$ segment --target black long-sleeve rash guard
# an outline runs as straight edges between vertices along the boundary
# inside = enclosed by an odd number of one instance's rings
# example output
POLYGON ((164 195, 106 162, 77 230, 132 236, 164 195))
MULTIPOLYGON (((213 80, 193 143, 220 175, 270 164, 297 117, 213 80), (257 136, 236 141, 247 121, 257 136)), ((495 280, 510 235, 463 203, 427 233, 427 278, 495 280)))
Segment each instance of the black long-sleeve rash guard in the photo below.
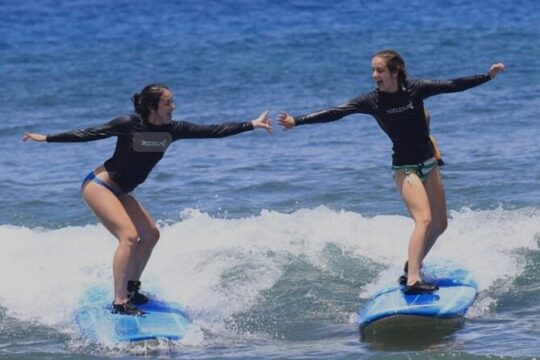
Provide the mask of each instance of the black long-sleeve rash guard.
POLYGON ((359 96, 342 105, 325 110, 305 115, 294 117, 295 125, 300 125, 335 121, 352 114, 359 113, 372 115, 377 121, 382 130, 389 136, 393 144, 393 165, 399 166, 403 165, 418 164, 434 156, 434 152, 429 136, 429 131, 425 117, 423 100, 436 94, 459 92, 482 84, 490 80, 489 74, 457 78, 445 81, 435 80, 407 80, 402 88, 394 93, 386 93, 376 89, 368 93, 359 96))
POLYGON ((214 125, 199 125, 184 121, 173 121, 172 123, 158 126, 153 125, 136 115, 119 117, 105 124, 94 127, 65 132, 47 136, 47 142, 83 142, 97 140, 114 136, 118 138, 113 156, 104 162, 104 166, 115 183, 126 193, 130 192, 144 181, 156 164, 160 161, 171 142, 182 139, 207 138, 219 138, 237 134, 254 129, 252 122, 232 122, 214 125))

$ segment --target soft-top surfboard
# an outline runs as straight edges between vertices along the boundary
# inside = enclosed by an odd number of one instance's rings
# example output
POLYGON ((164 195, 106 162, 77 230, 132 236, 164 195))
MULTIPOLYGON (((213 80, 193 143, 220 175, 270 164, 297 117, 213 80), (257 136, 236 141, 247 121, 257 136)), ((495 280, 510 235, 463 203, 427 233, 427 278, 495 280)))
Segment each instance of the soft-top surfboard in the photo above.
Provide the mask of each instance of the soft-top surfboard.
POLYGON ((410 295, 404 294, 404 287, 396 282, 377 292, 358 314, 358 323, 363 334, 372 333, 401 325, 412 325, 425 324, 431 321, 441 322, 445 320, 454 320, 462 318, 477 296, 477 284, 471 273, 466 269, 446 264, 427 264, 423 269, 426 281, 439 285, 439 290, 433 293, 410 295))
POLYGON ((137 306, 146 313, 143 317, 111 314, 111 306, 112 293, 103 287, 94 287, 86 291, 83 295, 80 308, 75 315, 75 320, 78 325, 82 336, 94 342, 105 344, 124 342, 130 342, 165 339, 170 340, 181 340, 186 333, 190 320, 186 312, 180 305, 150 298, 147 304, 137 306))

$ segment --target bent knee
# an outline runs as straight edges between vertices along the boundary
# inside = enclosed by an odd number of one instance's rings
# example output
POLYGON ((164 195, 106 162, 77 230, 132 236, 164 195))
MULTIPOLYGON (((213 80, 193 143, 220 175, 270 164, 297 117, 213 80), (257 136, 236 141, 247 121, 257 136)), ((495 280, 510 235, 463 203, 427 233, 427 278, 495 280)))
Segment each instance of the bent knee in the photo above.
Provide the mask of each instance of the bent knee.
POLYGON ((421 215, 416 217, 414 220, 417 227, 422 228, 427 230, 431 226, 432 222, 432 219, 430 215, 428 214, 424 214, 426 215, 421 215))
POLYGON ((118 234, 118 238, 120 242, 121 243, 128 246, 133 246, 138 242, 139 238, 138 233, 134 230, 127 230, 118 234))

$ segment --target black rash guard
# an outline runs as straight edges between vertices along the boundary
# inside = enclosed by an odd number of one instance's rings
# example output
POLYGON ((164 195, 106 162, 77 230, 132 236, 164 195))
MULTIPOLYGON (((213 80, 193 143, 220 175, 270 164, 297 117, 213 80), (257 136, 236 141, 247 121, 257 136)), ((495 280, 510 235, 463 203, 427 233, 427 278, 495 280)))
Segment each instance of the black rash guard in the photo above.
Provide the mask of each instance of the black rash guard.
POLYGON ((86 142, 116 136, 117 140, 115 151, 111 158, 105 161, 104 165, 112 180, 126 193, 130 192, 144 181, 156 164, 160 161, 171 142, 181 139, 206 138, 219 138, 237 134, 254 129, 252 122, 233 122, 214 125, 199 125, 184 121, 174 121, 169 124, 157 126, 143 120, 137 115, 119 117, 105 124, 94 127, 65 132, 47 136, 47 142, 86 142))
POLYGON ((399 166, 419 164, 434 156, 434 151, 429 136, 429 132, 425 117, 423 100, 433 95, 463 91, 484 83, 492 78, 488 74, 457 78, 445 81, 433 80, 407 80, 397 92, 393 93, 382 92, 377 89, 354 98, 345 104, 315 113, 294 117, 295 125, 300 125, 336 121, 348 115, 357 113, 370 114, 375 118, 382 129, 390 138, 393 144, 393 165, 399 166))

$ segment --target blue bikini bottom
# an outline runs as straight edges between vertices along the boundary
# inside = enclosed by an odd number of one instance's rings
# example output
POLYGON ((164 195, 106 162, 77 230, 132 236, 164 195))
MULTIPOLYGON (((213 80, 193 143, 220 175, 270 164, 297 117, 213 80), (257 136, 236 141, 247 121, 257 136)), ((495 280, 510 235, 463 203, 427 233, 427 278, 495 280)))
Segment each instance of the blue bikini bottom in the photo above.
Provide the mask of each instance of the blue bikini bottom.
POLYGON ((114 188, 96 176, 92 170, 85 178, 82 183, 81 188, 87 181, 92 181, 106 188, 111 191, 114 195, 118 197, 123 195, 125 194, 121 191, 114 188))

